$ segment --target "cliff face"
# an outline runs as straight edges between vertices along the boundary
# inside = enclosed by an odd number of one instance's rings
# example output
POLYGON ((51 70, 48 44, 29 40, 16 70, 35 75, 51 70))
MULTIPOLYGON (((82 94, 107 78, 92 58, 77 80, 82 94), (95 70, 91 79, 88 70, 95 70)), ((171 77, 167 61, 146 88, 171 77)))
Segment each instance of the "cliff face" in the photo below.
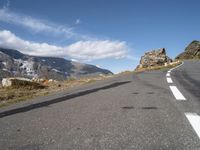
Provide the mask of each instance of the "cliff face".
POLYGON ((31 78, 36 77, 50 79, 63 80, 71 77, 92 76, 98 75, 101 74, 108 75, 106 74, 111 74, 113 73, 108 70, 102 69, 92 65, 84 64, 67 60, 63 58, 45 57, 30 56, 28 55, 23 54, 16 50, 1 48, 0 49, 0 80, 4 77, 14 77, 12 76, 31 78))
POLYGON ((185 49, 183 53, 179 54, 175 59, 200 59, 200 41, 192 41, 185 49))
POLYGON ((172 62, 172 58, 171 60, 166 54, 166 52, 165 48, 160 48, 162 49, 153 50, 149 52, 147 52, 144 54, 145 55, 141 57, 140 63, 137 67, 136 70, 141 69, 143 69, 156 66, 162 66, 166 64, 164 63, 168 63, 172 62))

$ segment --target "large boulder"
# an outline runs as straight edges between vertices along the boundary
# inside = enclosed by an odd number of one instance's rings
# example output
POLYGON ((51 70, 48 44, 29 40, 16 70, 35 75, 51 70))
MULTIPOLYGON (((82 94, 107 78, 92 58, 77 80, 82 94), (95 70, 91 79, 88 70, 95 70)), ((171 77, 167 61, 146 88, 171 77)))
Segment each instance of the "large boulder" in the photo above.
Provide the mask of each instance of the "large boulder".
POLYGON ((31 81, 31 80, 24 78, 3 78, 2 81, 2 86, 4 87, 19 88, 24 88, 35 89, 44 88, 44 86, 38 83, 34 82, 31 81))
POLYGON ((186 47, 184 52, 178 55, 175 59, 200 59, 200 41, 195 41, 197 40, 193 41, 186 47))
POLYGON ((172 58, 171 60, 166 54, 166 52, 165 48, 161 48, 157 50, 153 50, 149 52, 146 52, 144 56, 141 57, 140 63, 137 67, 136 70, 139 69, 144 68, 148 68, 158 66, 163 66, 167 64, 167 63, 171 63, 172 62, 172 58))

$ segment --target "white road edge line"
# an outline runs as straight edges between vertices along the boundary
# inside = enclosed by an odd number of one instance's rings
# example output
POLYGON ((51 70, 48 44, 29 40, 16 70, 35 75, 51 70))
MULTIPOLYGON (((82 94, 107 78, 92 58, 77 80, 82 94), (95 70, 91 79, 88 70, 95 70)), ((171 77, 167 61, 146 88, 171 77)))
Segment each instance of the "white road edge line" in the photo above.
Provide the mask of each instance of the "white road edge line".
POLYGON ((200 139, 200 116, 195 113, 185 113, 185 115, 189 121, 193 128, 197 134, 200 139))
MULTIPOLYGON (((188 120, 196 133, 200 140, 200 116, 196 113, 185 113, 185 115, 188 120)), ((173 94, 177 100, 186 100, 186 99, 178 89, 176 86, 169 86, 173 94)), ((174 68, 172 68, 169 70, 168 71, 166 75, 167 77, 167 74, 171 73, 171 71, 183 65, 184 63, 183 61, 182 64, 179 65, 174 68)), ((169 83, 168 81, 172 78, 167 78, 167 82, 169 83)))
POLYGON ((173 68, 172 68, 169 70, 170 72, 175 69, 182 66, 184 63, 182 60, 182 64, 179 65, 173 68))
POLYGON ((169 86, 174 96, 177 100, 186 100, 186 99, 178 89, 176 86, 169 86))
POLYGON ((167 73, 166 76, 169 77, 170 75, 170 73, 167 73))
POLYGON ((168 83, 173 83, 172 79, 169 77, 166 78, 168 83))

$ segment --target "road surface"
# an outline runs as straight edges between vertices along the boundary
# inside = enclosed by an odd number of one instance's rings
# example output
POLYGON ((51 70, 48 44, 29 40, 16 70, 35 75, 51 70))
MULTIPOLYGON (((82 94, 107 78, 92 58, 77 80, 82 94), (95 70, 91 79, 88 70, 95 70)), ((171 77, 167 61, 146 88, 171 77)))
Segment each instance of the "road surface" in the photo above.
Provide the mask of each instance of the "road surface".
POLYGON ((104 149, 121 150, 166 150, 170 149, 183 150, 196 150, 200 149, 200 141, 198 124, 200 112, 200 61, 185 61, 183 65, 171 71, 153 71, 123 75, 103 81, 98 82, 52 96, 47 97, 32 101, 24 102, 5 108, 0 108, 0 149, 42 149, 50 150, 61 149, 65 150, 69 149, 84 150, 104 149))

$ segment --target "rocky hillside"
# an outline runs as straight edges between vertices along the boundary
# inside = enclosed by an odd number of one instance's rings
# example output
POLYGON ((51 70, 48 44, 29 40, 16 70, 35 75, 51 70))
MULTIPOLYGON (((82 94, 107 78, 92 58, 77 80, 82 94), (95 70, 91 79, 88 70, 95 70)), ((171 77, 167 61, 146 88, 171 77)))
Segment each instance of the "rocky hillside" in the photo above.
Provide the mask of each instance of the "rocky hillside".
POLYGON ((200 59, 200 41, 192 41, 185 49, 185 51, 177 56, 175 59, 200 59))
POLYGON ((108 75, 113 73, 108 70, 102 69, 92 65, 84 64, 67 60, 63 58, 45 57, 40 57, 27 55, 23 54, 16 50, 1 48, 0 49, 0 80, 4 77, 14 77, 12 76, 31 78, 35 77, 49 79, 63 80, 72 77, 93 76, 95 76, 101 74, 108 75))
POLYGON ((144 55, 144 56, 141 57, 140 63, 137 67, 136 70, 145 69, 145 68, 147 69, 152 67, 163 66, 167 63, 171 63, 172 62, 172 58, 171 60, 166 54, 166 52, 165 48, 161 48, 156 50, 151 50, 150 52, 146 52, 144 55))

